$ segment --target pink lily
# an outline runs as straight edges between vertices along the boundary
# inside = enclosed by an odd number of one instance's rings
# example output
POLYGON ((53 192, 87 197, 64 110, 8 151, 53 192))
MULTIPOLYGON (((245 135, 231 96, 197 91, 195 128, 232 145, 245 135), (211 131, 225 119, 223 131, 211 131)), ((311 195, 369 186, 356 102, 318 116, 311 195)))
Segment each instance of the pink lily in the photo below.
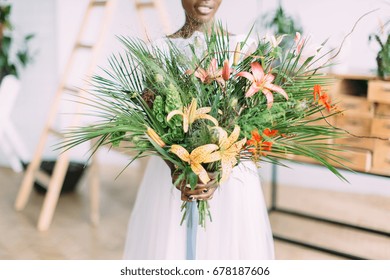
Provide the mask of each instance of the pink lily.
POLYGON ((308 38, 302 38, 300 33, 298 32, 297 31, 294 40, 296 44, 296 48, 297 54, 300 54, 300 60, 304 62, 307 59, 314 56, 319 52, 322 47, 322 45, 318 44, 312 44, 306 45, 309 40, 308 38))
POLYGON ((223 65, 222 72, 222 77, 224 81, 228 81, 230 77, 230 75, 233 71, 233 69, 231 69, 229 65, 229 61, 227 60, 225 60, 223 65))
POLYGON ((194 71, 192 70, 188 70, 184 73, 191 75, 189 74, 193 74, 203 82, 203 83, 208 84, 215 80, 219 83, 224 86, 226 81, 229 79, 230 74, 232 70, 229 65, 229 63, 226 59, 224 62, 223 68, 218 69, 217 59, 213 58, 211 61, 209 66, 207 70, 204 69, 200 67, 196 67, 198 68, 194 71))
POLYGON ((252 82, 252 83, 245 95, 245 97, 251 97, 256 93, 260 91, 264 94, 267 100, 267 107, 271 109, 273 102, 274 99, 272 91, 282 94, 285 99, 288 100, 288 96, 286 92, 280 87, 273 84, 272 83, 275 77, 271 73, 265 74, 263 69, 261 65, 257 62, 252 62, 251 65, 252 74, 248 72, 244 71, 237 74, 237 76, 245 77, 252 82))
POLYGON ((274 48, 278 47, 281 42, 286 35, 286 34, 276 37, 274 35, 270 35, 268 32, 265 37, 265 40, 271 44, 272 48, 274 48))
POLYGON ((297 31, 294 39, 294 40, 296 44, 296 49, 298 53, 300 53, 302 48, 305 41, 303 38, 301 41, 301 34, 298 32, 297 31))

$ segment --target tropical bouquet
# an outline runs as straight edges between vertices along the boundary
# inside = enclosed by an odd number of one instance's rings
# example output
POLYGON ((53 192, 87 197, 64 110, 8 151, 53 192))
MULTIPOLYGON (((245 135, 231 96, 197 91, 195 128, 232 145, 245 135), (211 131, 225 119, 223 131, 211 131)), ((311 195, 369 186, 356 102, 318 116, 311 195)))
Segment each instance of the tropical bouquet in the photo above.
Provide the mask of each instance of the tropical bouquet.
MULTIPOLYGON (((279 45, 284 36, 254 39, 249 36, 232 50, 229 48, 230 36, 219 26, 205 37, 207 49, 201 57, 196 55, 196 46, 191 46, 194 56, 187 56, 171 42, 167 41, 167 48, 162 48, 135 38, 119 37, 125 48, 124 53, 109 58, 109 69, 104 69, 104 74, 92 76, 91 87, 82 102, 88 104, 101 121, 83 126, 70 128, 66 133, 66 139, 60 147, 68 149, 86 141, 97 139, 93 152, 103 145, 119 145, 137 153, 133 160, 140 157, 156 155, 164 159, 171 168, 174 185, 195 188, 197 184, 206 184, 212 180, 220 184, 228 179, 233 168, 242 161, 249 160, 256 162, 266 161, 278 164, 284 164, 279 160, 292 155, 303 155, 314 159, 328 168, 337 176, 342 177, 332 164, 341 160, 331 152, 337 149, 325 140, 340 136, 340 131, 329 125, 315 125, 316 121, 340 113, 325 90, 333 81, 322 72, 331 62, 317 63, 324 56, 319 54, 320 45, 312 54, 304 54, 308 42, 297 33, 292 45, 282 49, 279 45), (250 40, 255 41, 246 51, 241 50, 250 40)), ((203 227, 210 212, 207 201, 198 200, 199 222, 203 227)), ((183 201, 184 210, 188 201, 183 201)))

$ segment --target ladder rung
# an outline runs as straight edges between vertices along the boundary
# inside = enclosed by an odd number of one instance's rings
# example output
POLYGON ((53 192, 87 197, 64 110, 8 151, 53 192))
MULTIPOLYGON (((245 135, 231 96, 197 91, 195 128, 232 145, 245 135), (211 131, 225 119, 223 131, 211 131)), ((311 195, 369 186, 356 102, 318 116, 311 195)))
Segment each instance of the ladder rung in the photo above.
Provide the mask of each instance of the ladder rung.
POLYGON ((136 5, 136 9, 151 8, 153 8, 155 6, 154 2, 137 2, 136 5))
POLYGON ((56 130, 53 128, 49 128, 49 132, 56 136, 60 138, 64 138, 64 135, 60 132, 56 130))
POLYGON ((79 43, 75 45, 75 48, 79 48, 92 49, 93 47, 93 45, 89 45, 81 43, 79 43))
POLYGON ((95 6, 102 6, 106 5, 108 1, 95 1, 90 5, 95 6))
POLYGON ((36 181, 47 188, 48 188, 50 182, 50 178, 51 179, 49 175, 41 170, 37 170, 35 173, 35 177, 36 181))

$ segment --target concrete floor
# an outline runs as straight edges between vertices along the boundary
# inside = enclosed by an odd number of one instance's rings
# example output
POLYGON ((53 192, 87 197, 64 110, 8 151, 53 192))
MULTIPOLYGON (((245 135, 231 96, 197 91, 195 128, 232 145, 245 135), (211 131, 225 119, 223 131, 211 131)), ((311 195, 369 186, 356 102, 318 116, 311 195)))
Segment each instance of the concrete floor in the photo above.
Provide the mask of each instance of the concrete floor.
MULTIPOLYGON (((88 190, 84 178, 74 193, 61 195, 50 230, 45 232, 37 232, 36 225, 44 196, 33 191, 27 207, 22 212, 16 212, 13 207, 14 201, 23 175, 6 168, 0 168, 0 259, 121 259, 124 245, 127 224, 142 172, 142 164, 134 165, 127 169, 119 178, 115 179, 123 165, 110 163, 101 165, 101 224, 94 228, 89 222, 89 209, 88 190)), ((344 193, 327 190, 303 188, 285 185, 279 188, 278 206, 288 209, 364 226, 383 231, 390 232, 390 197, 385 196, 344 193)), ((274 233, 284 238, 300 241, 368 259, 390 259, 390 237, 373 234, 276 212, 271 212, 270 217, 274 233)), ((275 245, 277 259, 343 259, 343 257, 337 256, 285 242, 276 240, 275 245)), ((268 198, 270 192, 265 183, 265 193, 268 198)))

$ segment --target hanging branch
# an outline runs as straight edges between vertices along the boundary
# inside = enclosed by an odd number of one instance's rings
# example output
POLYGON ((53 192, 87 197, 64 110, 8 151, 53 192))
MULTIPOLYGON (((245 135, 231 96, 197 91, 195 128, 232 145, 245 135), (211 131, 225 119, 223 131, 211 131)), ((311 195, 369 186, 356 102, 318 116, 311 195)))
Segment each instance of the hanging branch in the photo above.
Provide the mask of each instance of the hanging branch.
POLYGON ((390 137, 388 138, 380 137, 376 136, 358 135, 352 133, 345 129, 338 127, 335 126, 330 123, 324 115, 322 111, 320 111, 320 112, 323 117, 323 118, 328 125, 336 130, 342 131, 351 136, 355 138, 366 139, 375 139, 385 141, 390 141, 390 137))

